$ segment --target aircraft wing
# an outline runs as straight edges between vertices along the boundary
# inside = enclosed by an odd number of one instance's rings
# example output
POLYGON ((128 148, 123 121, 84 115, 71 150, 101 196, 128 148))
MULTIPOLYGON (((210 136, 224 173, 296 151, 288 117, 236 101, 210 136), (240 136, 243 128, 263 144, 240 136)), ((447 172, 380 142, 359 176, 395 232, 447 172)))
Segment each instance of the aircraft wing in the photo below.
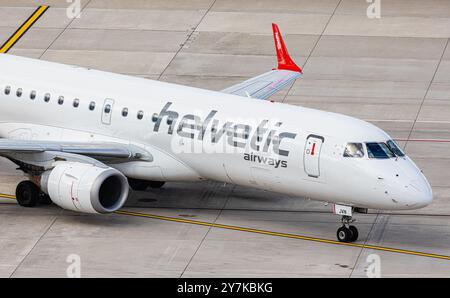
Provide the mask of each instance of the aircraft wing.
POLYGON ((276 24, 272 24, 273 33, 278 62, 277 68, 265 73, 225 89, 221 91, 230 94, 255 98, 264 100, 269 98, 272 95, 296 79, 302 74, 302 70, 295 63, 290 57, 288 53, 280 32, 278 27, 276 24))
POLYGON ((272 95, 277 92, 300 76, 300 73, 286 70, 280 70, 276 69, 278 70, 273 70, 230 87, 222 91, 222 92, 236 95, 266 100, 272 95))
POLYGON ((135 160, 152 160, 151 154, 138 146, 118 143, 93 143, 71 142, 39 141, 29 140, 0 139, 0 155, 19 153, 31 153, 54 152, 68 153, 86 156, 100 160, 114 158, 112 159, 135 160))

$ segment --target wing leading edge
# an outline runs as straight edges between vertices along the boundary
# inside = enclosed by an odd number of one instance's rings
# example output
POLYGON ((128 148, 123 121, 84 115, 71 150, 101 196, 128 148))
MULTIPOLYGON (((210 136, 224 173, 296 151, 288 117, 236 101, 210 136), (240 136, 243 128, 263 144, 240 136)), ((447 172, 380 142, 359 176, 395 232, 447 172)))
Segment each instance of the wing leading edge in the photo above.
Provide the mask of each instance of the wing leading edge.
POLYGON ((88 143, 66 142, 23 140, 0 139, 0 155, 19 153, 27 153, 58 152, 74 154, 86 156, 98 159, 109 158, 121 159, 125 161, 134 160, 143 160, 152 161, 153 158, 151 154, 145 150, 134 145, 115 143, 88 143))
POLYGON ((272 24, 273 33, 278 63, 277 68, 253 78, 225 89, 221 91, 230 94, 255 98, 264 100, 269 98, 272 95, 299 77, 302 73, 301 68, 296 65, 289 55, 278 27, 276 24, 272 24))

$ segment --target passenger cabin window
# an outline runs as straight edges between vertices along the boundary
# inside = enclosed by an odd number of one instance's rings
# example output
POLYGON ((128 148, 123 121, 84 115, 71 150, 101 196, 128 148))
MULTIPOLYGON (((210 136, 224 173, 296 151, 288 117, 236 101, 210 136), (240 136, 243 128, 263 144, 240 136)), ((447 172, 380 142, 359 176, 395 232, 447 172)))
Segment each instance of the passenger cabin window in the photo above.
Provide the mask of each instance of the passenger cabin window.
POLYGON ((361 143, 348 143, 345 148, 343 156, 346 157, 354 157, 359 158, 364 157, 364 153, 363 144, 361 143))
POLYGON ((381 159, 385 159, 395 157, 394 153, 393 153, 385 143, 379 143, 373 142, 371 143, 366 143, 367 150, 369 158, 381 159))
POLYGON ((79 108, 79 99, 75 98, 77 99, 74 99, 73 103, 73 107, 77 108, 78 106, 79 108))
POLYGON ((405 155, 405 154, 400 148, 395 141, 391 140, 389 140, 388 142, 387 140, 387 145, 392 152, 397 156, 400 157, 404 157, 405 155))
POLYGON ((31 91, 30 95, 30 99, 34 100, 36 97, 36 91, 32 90, 34 91, 31 91))
POLYGON ((44 96, 44 100, 45 102, 49 102, 50 100, 50 94, 48 93, 47 92, 44 96))
POLYGON ((23 92, 22 89, 23 88, 18 88, 16 92, 16 96, 19 97, 21 97, 23 92))
POLYGON ((104 109, 104 112, 108 114, 109 113, 111 112, 111 105, 109 104, 107 104, 104 109))
POLYGON ((128 113, 128 108, 124 108, 122 111, 122 115, 123 117, 127 117, 128 113))
POLYGON ((137 115, 137 119, 142 120, 144 115, 144 113, 141 109, 140 111, 138 111, 137 115))
POLYGON ((9 95, 11 90, 11 87, 10 86, 6 86, 4 92, 6 95, 9 95))
POLYGON ((93 101, 91 101, 89 105, 89 110, 93 111, 95 108, 95 102, 93 101))
POLYGON ((64 103, 64 97, 62 96, 61 95, 58 99, 58 104, 61 105, 64 103))

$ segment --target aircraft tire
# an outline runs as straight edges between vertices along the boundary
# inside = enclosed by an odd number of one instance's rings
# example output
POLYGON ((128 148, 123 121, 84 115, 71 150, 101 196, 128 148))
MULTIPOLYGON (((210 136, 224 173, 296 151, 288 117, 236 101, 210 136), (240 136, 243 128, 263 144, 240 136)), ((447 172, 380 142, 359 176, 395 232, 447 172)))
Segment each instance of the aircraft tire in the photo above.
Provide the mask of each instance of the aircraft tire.
POLYGON ((39 204, 44 205, 51 205, 53 202, 47 194, 43 192, 40 192, 39 197, 39 204))
POLYGON ((352 237, 350 241, 350 242, 354 242, 357 241, 359 235, 358 230, 355 226, 351 225, 350 224, 349 228, 351 231, 353 236, 352 237))
POLYGON ((17 185, 16 192, 16 198, 19 205, 25 207, 35 207, 37 204, 39 200, 40 189, 33 182, 29 181, 22 181, 17 185))
POLYGON ((137 191, 143 191, 147 190, 150 185, 150 182, 143 180, 128 178, 128 183, 132 190, 137 191))
POLYGON ((163 181, 153 181, 149 182, 150 187, 153 188, 160 188, 164 186, 165 182, 163 181))
POLYGON ((354 237, 352 230, 344 226, 341 226, 337 231, 337 237, 338 241, 343 242, 351 242, 353 237, 354 237))

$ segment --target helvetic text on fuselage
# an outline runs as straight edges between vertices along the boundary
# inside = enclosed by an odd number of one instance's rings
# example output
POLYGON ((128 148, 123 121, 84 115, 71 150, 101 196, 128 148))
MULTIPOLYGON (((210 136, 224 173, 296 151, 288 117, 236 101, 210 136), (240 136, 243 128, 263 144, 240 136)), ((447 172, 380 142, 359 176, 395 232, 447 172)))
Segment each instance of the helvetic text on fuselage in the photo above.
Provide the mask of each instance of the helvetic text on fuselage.
POLYGON ((222 124, 219 120, 214 118, 218 115, 218 110, 211 110, 203 121, 200 116, 193 114, 186 114, 181 116, 177 111, 172 108, 169 110, 173 103, 168 101, 162 109, 159 114, 155 114, 152 119, 155 124, 153 130, 155 132, 159 132, 163 123, 164 118, 167 118, 165 122, 168 126, 167 130, 167 134, 172 135, 176 134, 180 137, 187 139, 202 141, 208 141, 212 144, 218 144, 221 140, 229 146, 236 148, 246 148, 250 151, 243 153, 243 159, 247 161, 272 166, 275 168, 287 168, 288 164, 286 160, 281 159, 281 157, 288 157, 290 152, 281 148, 281 144, 284 139, 289 139, 294 140, 298 134, 285 131, 279 132, 283 123, 279 121, 275 122, 272 128, 269 125, 269 120, 262 120, 255 128, 251 125, 230 121, 226 121, 222 124), (204 138, 208 132, 211 138, 204 138))

